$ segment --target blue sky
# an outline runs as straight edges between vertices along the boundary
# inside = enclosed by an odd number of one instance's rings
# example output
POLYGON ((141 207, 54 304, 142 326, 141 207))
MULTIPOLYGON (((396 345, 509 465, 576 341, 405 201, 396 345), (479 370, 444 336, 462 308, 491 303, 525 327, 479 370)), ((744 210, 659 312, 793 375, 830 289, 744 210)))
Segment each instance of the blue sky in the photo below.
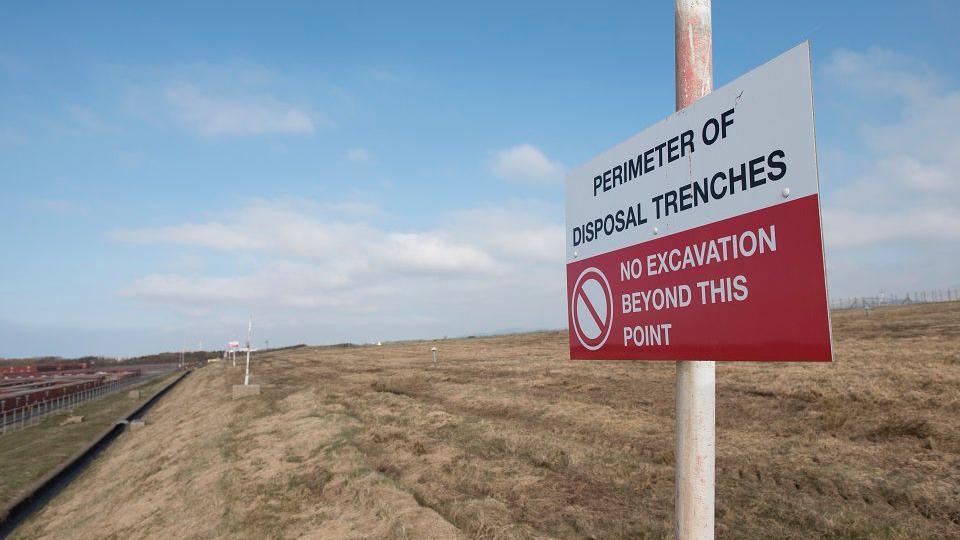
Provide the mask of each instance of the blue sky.
MULTIPOLYGON (((462 335, 503 330, 564 326, 562 172, 674 111, 673 3, 421 3, 161 4, 101 3, 97 5, 34 3, 3 6, 0 24, 0 222, 6 244, 0 278, 0 356, 101 354, 124 355, 223 343, 244 333, 247 314, 254 313, 257 337, 274 345, 462 335)), ((960 72, 952 2, 763 2, 725 2, 714 5, 714 77, 717 87, 806 39, 812 40, 817 129, 831 294, 835 297, 960 286, 960 187, 955 172, 960 164, 960 72)))

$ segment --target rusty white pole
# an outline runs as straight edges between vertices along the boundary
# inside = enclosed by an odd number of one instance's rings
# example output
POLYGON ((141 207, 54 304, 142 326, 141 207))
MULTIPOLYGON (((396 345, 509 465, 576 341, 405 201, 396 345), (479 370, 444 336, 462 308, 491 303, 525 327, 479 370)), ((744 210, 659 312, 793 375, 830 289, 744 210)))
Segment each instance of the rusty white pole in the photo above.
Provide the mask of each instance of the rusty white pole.
MULTIPOLYGON (((677 376, 676 401, 675 534, 675 538, 685 540, 713 539, 714 535, 715 489, 715 361, 678 361, 676 365, 677 376)), ((711 0, 675 0, 675 41, 676 105, 677 111, 684 108, 712 91, 712 41, 711 0)))

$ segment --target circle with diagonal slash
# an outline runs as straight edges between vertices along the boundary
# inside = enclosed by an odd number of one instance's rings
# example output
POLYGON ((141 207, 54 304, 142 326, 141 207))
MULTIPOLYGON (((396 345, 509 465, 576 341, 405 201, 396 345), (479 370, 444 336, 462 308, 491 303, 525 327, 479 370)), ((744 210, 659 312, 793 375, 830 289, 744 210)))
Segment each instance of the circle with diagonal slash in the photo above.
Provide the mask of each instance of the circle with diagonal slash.
POLYGON ((613 301, 611 288, 604 274, 596 268, 591 267, 584 270, 576 280, 571 297, 571 314, 575 333, 579 342, 589 350, 597 350, 605 343, 611 332, 613 325, 613 301))

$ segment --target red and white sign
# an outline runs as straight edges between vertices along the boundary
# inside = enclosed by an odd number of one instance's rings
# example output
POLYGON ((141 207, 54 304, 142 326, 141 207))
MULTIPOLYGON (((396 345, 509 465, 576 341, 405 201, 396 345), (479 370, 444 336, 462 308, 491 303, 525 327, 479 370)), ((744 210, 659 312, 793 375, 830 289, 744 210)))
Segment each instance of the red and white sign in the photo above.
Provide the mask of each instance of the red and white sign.
POLYGON ((240 348, 240 342, 238 341, 230 341, 228 344, 228 349, 232 349, 231 350, 240 348))
POLYGON ((809 50, 806 42, 620 144, 572 172, 567 181, 567 280, 571 358, 578 359, 802 361, 831 361, 832 353, 821 235, 809 50))
POLYGON ((604 274, 599 269, 591 267, 583 270, 574 284, 570 310, 573 321, 573 328, 579 342, 588 350, 596 350, 604 345, 612 329, 614 304, 610 286, 604 274))

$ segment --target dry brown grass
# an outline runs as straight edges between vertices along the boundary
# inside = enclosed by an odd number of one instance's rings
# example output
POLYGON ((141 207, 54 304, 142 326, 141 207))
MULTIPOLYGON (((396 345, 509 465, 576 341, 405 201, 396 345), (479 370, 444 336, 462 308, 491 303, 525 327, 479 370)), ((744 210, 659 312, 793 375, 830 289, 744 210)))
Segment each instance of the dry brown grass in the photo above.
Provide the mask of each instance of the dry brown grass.
MULTIPOLYGON (((487 338, 389 344, 382 347, 304 348, 271 355, 255 364, 255 380, 264 386, 261 398, 231 402, 229 388, 243 374, 226 366, 206 368, 186 380, 154 410, 148 428, 128 435, 21 533, 24 537, 71 536, 394 538, 660 538, 672 536, 675 367, 669 363, 569 362, 564 333, 551 332, 487 338), (440 364, 430 365, 431 346, 439 347, 440 364)), ((718 367, 717 527, 720 538, 960 538, 960 303, 833 314, 838 360, 833 364, 723 364, 718 367)))

